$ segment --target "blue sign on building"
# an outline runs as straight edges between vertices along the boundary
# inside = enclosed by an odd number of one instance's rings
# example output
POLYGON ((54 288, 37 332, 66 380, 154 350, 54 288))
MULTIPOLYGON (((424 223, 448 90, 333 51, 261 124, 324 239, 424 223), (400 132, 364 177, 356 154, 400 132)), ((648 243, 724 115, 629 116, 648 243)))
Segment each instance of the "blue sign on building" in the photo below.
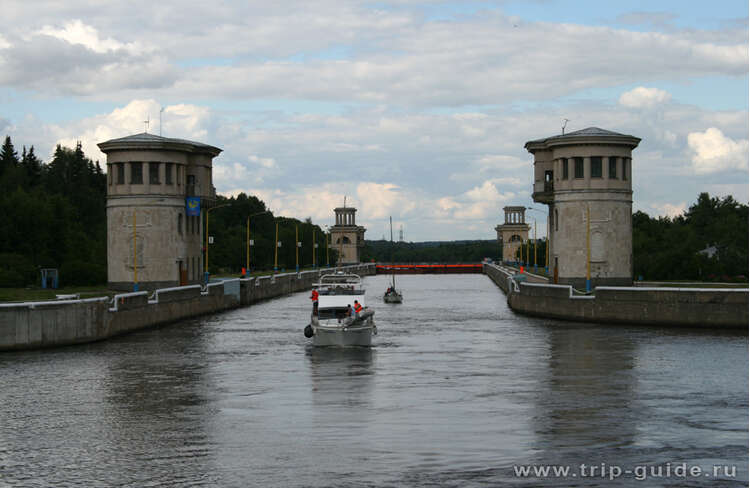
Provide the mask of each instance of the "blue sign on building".
POLYGON ((200 216, 200 197, 186 197, 186 216, 200 216))

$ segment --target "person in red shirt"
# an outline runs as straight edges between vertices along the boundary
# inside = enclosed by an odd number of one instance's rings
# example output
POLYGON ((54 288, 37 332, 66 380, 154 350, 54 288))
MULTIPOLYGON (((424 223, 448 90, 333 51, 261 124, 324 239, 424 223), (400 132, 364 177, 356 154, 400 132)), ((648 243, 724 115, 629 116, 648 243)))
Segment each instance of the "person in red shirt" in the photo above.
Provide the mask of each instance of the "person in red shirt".
POLYGON ((354 302, 354 308, 355 318, 359 318, 359 314, 362 312, 363 308, 361 304, 356 300, 354 302))
POLYGON ((318 300, 319 294, 317 290, 313 288, 310 298, 312 300, 313 304, 313 315, 316 316, 318 315, 318 300))

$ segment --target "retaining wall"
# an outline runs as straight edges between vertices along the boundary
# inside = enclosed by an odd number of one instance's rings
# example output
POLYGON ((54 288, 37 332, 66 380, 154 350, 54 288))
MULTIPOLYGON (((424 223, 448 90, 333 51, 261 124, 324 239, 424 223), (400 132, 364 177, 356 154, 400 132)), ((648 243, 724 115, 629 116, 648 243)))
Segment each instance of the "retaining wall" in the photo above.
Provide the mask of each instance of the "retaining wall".
MULTIPOLYGON (((199 285, 169 288, 156 290, 151 296, 147 291, 118 294, 112 300, 106 297, 82 300, 65 300, 0 304, 0 351, 32 349, 93 342, 136 330, 238 307, 250 305, 263 300, 310 289, 319 276, 333 270, 319 270, 243 279, 238 278, 213 282, 204 289, 199 285)), ((348 266, 345 271, 363 275, 375 274, 375 264, 348 266)))
POLYGON ((508 304, 512 310, 523 314, 565 320, 607 323, 677 326, 682 327, 701 327, 719 329, 748 329, 748 289, 684 288, 649 287, 596 287, 592 295, 576 295, 570 285, 561 285, 518 282, 514 281, 509 270, 486 263, 483 270, 506 294, 508 304))

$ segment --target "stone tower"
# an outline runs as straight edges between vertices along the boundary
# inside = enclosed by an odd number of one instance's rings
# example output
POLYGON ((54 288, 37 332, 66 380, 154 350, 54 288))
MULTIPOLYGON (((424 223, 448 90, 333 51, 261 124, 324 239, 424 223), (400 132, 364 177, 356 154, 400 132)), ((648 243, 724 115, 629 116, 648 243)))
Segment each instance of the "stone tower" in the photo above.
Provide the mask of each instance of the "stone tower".
POLYGON ((525 221, 525 212, 526 208, 522 206, 509 206, 504 207, 505 217, 505 223, 496 227, 498 241, 501 243, 503 252, 502 254, 504 262, 517 262, 516 253, 524 241, 528 240, 529 226, 525 221))
POLYGON ((587 267, 590 271, 591 285, 632 285, 632 150, 638 146, 640 138, 592 127, 570 133, 526 142, 525 147, 534 157, 534 174, 533 201, 548 205, 550 268, 557 282, 583 289, 586 285, 587 267))
POLYGON ((339 254, 338 265, 355 264, 360 262, 360 252, 364 245, 364 235, 366 228, 356 225, 355 218, 356 209, 351 207, 339 207, 334 209, 335 215, 335 225, 330 228, 331 236, 331 245, 339 254))
POLYGON ((143 133, 99 143, 99 147, 107 156, 107 212, 108 286, 116 290, 133 290, 135 282, 141 290, 188 284, 199 283, 203 277, 202 243, 201 234, 205 211, 215 199, 215 190, 212 184, 212 159, 220 153, 221 149, 201 143, 143 133))

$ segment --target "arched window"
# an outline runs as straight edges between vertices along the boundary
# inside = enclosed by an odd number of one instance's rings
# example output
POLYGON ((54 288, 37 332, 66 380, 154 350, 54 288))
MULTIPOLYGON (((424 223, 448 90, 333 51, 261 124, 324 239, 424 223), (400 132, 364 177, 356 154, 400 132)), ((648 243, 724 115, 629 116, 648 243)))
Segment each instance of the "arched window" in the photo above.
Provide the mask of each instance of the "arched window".
POLYGON ((555 220, 555 230, 556 232, 559 231, 559 220, 558 211, 559 210, 555 209, 555 216, 554 214, 555 220))
POLYGON ((350 244, 351 242, 349 238, 350 237, 344 236, 342 238, 338 238, 336 242, 338 244, 342 244, 340 243, 346 244, 350 244))

